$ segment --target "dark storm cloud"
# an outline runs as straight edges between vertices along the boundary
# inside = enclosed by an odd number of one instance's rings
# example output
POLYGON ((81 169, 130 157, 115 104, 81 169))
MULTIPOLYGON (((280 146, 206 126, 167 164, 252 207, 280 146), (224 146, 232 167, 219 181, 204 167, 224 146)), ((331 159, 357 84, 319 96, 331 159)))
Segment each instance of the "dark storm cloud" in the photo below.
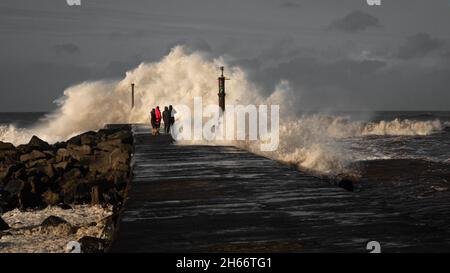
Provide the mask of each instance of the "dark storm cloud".
POLYGON ((285 1, 281 3, 280 6, 284 8, 296 8, 300 7, 300 4, 298 2, 290 1, 285 1))
POLYGON ((62 91, 68 87, 83 81, 95 78, 94 74, 89 68, 77 65, 62 65, 49 62, 34 62, 32 63, 2 63, 0 66, 0 101, 5 103, 0 106, 0 111, 31 111, 45 111, 54 108, 53 101, 62 95, 62 91), (12 109, 7 108, 7 105, 15 105, 12 109), (45 96, 45 100, 38 99, 45 96))
POLYGON ((4 111, 24 110, 29 111, 53 109, 52 101, 60 96, 67 86, 83 81, 123 77, 124 73, 141 63, 161 60, 173 45, 184 44, 190 51, 201 50, 207 58, 223 56, 232 65, 240 65, 249 75, 251 81, 263 87, 267 96, 282 79, 289 80, 294 91, 302 94, 299 108, 340 106, 345 109, 431 109, 450 110, 449 76, 450 62, 449 48, 441 43, 450 39, 448 28, 450 21, 448 5, 442 6, 443 1, 396 0, 378 7, 369 7, 364 1, 300 0, 137 0, 133 1, 113 0, 84 1, 81 7, 69 7, 64 1, 46 0, 35 1, 23 0, 0 0, 0 108, 4 111), (430 33, 407 39, 408 35, 418 32, 430 33), (428 57, 426 65, 420 60, 421 55, 428 57))
POLYGON ((428 33, 418 33, 418 34, 408 37, 405 43, 399 49, 397 56, 398 58, 403 59, 421 58, 434 51, 440 48, 444 45, 444 41, 440 39, 436 38, 432 38, 428 33))
POLYGON ((65 43, 63 44, 59 44, 52 47, 56 53, 61 55, 64 54, 70 54, 68 55, 78 54, 81 52, 80 47, 75 44, 71 43, 65 43))
POLYGON ((143 38, 151 33, 148 33, 150 32, 143 29, 136 29, 138 30, 128 31, 112 31, 108 36, 110 40, 123 40, 136 39, 143 38))
POLYGON ((383 61, 371 60, 354 60, 346 58, 332 61, 323 61, 317 56, 312 55, 309 50, 298 55, 311 55, 310 57, 297 57, 290 60, 284 61, 269 67, 263 67, 266 62, 262 63, 256 59, 250 60, 247 59, 238 61, 238 64, 243 67, 249 74, 253 81, 258 83, 269 96, 272 91, 278 82, 282 79, 288 80, 292 86, 294 90, 302 90, 300 96, 302 100, 298 108, 309 109, 316 107, 321 107, 338 102, 346 108, 350 108, 355 104, 355 100, 358 100, 366 94, 366 85, 378 78, 377 74, 385 67, 387 63, 383 61))
POLYGON ((370 28, 376 28, 381 26, 378 18, 368 13, 361 11, 353 11, 344 17, 340 19, 335 20, 330 24, 329 28, 351 33, 353 33, 366 30, 370 28))

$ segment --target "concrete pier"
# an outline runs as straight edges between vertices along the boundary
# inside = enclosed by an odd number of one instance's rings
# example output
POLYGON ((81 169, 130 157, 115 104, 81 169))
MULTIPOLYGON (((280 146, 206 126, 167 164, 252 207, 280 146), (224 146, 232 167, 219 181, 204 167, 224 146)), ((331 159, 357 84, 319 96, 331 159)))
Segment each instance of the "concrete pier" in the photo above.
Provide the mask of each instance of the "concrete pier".
POLYGON ((112 247, 111 252, 345 252, 368 252, 365 245, 370 241, 379 241, 384 252, 433 251, 449 251, 448 234, 444 231, 421 224, 401 211, 396 211, 381 200, 371 200, 332 185, 318 178, 306 174, 275 161, 233 147, 217 146, 175 145, 169 136, 151 137, 150 128, 143 126, 133 126, 135 141, 134 165, 133 178, 119 225, 117 237, 112 247))

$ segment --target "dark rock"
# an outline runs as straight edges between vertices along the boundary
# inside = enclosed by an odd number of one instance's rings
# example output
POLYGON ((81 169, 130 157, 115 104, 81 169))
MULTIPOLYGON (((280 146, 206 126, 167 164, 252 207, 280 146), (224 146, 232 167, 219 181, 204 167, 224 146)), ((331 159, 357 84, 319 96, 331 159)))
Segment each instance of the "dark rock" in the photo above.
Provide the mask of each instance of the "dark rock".
POLYGON ((81 247, 81 251, 84 253, 103 253, 108 246, 109 242, 108 240, 98 238, 94 237, 86 236, 81 238, 78 242, 80 243, 81 247))
POLYGON ((122 145, 122 140, 120 139, 113 139, 109 140, 100 142, 97 144, 97 148, 103 151, 111 152, 112 151, 117 148, 120 148, 122 145))
POLYGON ((45 153, 42 152, 37 150, 33 150, 32 152, 25 154, 21 155, 20 157, 20 161, 25 163, 26 162, 34 160, 43 159, 47 157, 45 153))
POLYGON ((125 172, 129 170, 129 164, 130 154, 126 151, 118 148, 113 151, 112 152, 110 156, 111 166, 113 170, 123 171, 125 172))
POLYGON ((55 227, 59 225, 68 223, 67 221, 59 217, 55 216, 50 216, 46 218, 41 224, 42 227, 55 227))
POLYGON ((349 191, 354 191, 354 186, 353 181, 345 179, 342 180, 338 182, 338 186, 345 189, 349 191))
POLYGON ((75 136, 66 141, 67 145, 71 144, 74 145, 81 145, 81 137, 82 136, 78 135, 76 136, 75 136))
POLYGON ((70 206, 70 205, 62 203, 60 203, 56 205, 58 206, 58 207, 64 210, 68 210, 73 208, 70 206))
POLYGON ((41 224, 41 232, 42 232, 55 235, 68 235, 72 234, 76 232, 76 228, 75 228, 69 223, 65 220, 59 217, 55 216, 50 216, 44 220, 41 224))
POLYGON ((2 231, 10 229, 9 225, 0 217, 0 231, 2 231))
POLYGON ((14 179, 8 182, 4 188, 4 192, 6 192, 6 196, 5 198, 7 202, 10 207, 22 209, 31 208, 42 207, 42 202, 40 196, 32 192, 32 187, 30 183, 22 180, 14 179))
POLYGON ((55 175, 52 165, 46 162, 43 162, 43 163, 28 169, 27 168, 27 173, 30 177, 32 175, 43 176, 48 176, 49 178, 53 178, 55 175))
POLYGON ((70 155, 69 151, 65 148, 61 148, 57 150, 56 161, 57 162, 67 161, 70 157, 70 155))
POLYGON ((67 143, 65 142, 58 142, 54 144, 53 145, 54 149, 57 150, 62 148, 66 148, 67 147, 67 143))
POLYGON ((98 205, 100 204, 99 187, 97 186, 95 186, 91 188, 91 205, 98 205))
POLYGON ((0 182, 3 181, 7 180, 12 174, 21 168, 21 165, 13 162, 0 162, 0 182))
POLYGON ((62 171, 63 172, 67 170, 70 165, 70 162, 66 161, 62 161, 62 162, 57 163, 53 165, 54 169, 58 171, 62 171))
POLYGON ((18 153, 15 147, 11 143, 7 143, 3 142, 0 141, 0 158, 4 158, 9 157, 15 158, 18 154, 18 153))
POLYGON ((9 179, 15 179, 26 180, 28 176, 27 175, 26 169, 22 166, 24 165, 14 165, 14 169, 13 167, 14 172, 10 175, 9 179))
POLYGON ((133 142, 133 136, 131 132, 129 131, 122 130, 120 131, 108 136, 107 139, 120 139, 122 144, 132 144, 133 142))
POLYGON ((49 150, 51 147, 48 143, 40 139, 36 136, 33 136, 28 144, 29 147, 34 148, 35 148, 42 151, 45 150, 49 150))
POLYGON ((4 191, 8 192, 11 196, 20 194, 23 189, 24 189, 25 183, 24 181, 16 179, 9 181, 6 185, 4 189, 4 191))
POLYGON ((74 198, 75 203, 80 204, 86 204, 92 201, 91 192, 91 190, 92 186, 87 183, 85 182, 87 181, 83 181, 83 183, 79 183, 76 188, 74 198))
POLYGON ((61 186, 63 198, 63 202, 66 204, 73 204, 71 203, 82 204, 89 203, 91 199, 91 185, 89 185, 87 180, 82 178, 74 179, 65 180, 61 182, 61 186))
POLYGON ((74 168, 64 174, 63 177, 66 180, 74 180, 82 177, 82 175, 81 171, 77 168, 74 168))
POLYGON ((28 177, 27 181, 31 186, 31 191, 32 193, 40 195, 49 188, 49 186, 43 178, 39 178, 35 176, 32 176, 28 177))
POLYGON ((98 137, 97 133, 90 131, 91 132, 87 132, 81 135, 80 134, 80 139, 81 145, 93 145, 97 142, 98 138, 98 137))
POLYGON ((68 141, 50 145, 34 135, 27 145, 21 145, 16 148, 11 144, 0 142, 0 151, 8 151, 9 157, 0 158, 0 196, 2 203, 0 207, 5 210, 63 204, 69 208, 69 204, 89 203, 96 204, 120 204, 123 200, 123 192, 126 187, 130 171, 129 164, 133 138, 128 126, 126 131, 120 127, 101 130, 97 133, 93 132, 88 132, 72 138, 68 141))
POLYGON ((90 146, 86 145, 81 145, 79 146, 71 144, 68 144, 67 149, 68 152, 70 156, 71 157, 76 160, 79 161, 80 161, 86 156, 91 154, 92 152, 92 150, 90 146))
POLYGON ((89 165, 89 170, 94 173, 106 174, 110 169, 111 165, 110 154, 108 153, 97 153, 92 159, 89 165))
POLYGON ((44 151, 45 156, 46 154, 47 159, 52 158, 56 157, 55 156, 55 153, 52 151, 44 151))
POLYGON ((97 133, 92 131, 90 131, 73 137, 67 141, 67 144, 75 145, 79 146, 80 145, 91 145, 96 142, 97 137, 97 133))
POLYGON ((0 141, 0 151, 7 150, 15 150, 15 148, 13 144, 0 141))
POLYGON ((25 164, 26 168, 32 168, 36 166, 40 166, 47 165, 47 160, 45 159, 39 159, 31 161, 30 161, 25 164))
POLYGON ((120 131, 122 129, 118 128, 106 128, 104 129, 100 129, 98 132, 98 134, 100 138, 105 140, 109 136, 115 133, 120 131))
POLYGON ((60 201, 61 199, 59 194, 57 193, 55 193, 50 190, 49 190, 42 194, 43 201, 48 205, 52 206, 57 205, 60 201))

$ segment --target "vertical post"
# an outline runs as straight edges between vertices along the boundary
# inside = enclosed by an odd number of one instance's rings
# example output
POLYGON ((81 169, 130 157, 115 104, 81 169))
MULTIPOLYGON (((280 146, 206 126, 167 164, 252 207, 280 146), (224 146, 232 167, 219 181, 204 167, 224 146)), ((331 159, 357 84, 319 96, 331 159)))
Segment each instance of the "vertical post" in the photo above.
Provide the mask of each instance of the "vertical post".
POLYGON ((134 94, 135 90, 134 89, 135 85, 133 82, 131 85, 132 89, 131 100, 131 109, 133 109, 135 104, 134 103, 134 94))
POLYGON ((225 81, 226 79, 224 75, 224 66, 220 67, 222 73, 220 77, 218 78, 219 86, 219 91, 218 95, 219 99, 219 106, 222 110, 224 113, 225 109, 225 95, 226 97, 225 90, 225 81))

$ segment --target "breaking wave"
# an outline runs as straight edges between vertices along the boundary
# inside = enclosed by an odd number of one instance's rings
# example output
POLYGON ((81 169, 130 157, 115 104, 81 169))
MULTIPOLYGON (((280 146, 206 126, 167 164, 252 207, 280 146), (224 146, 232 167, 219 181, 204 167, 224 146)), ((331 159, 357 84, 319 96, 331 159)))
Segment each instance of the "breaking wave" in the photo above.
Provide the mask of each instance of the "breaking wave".
POLYGON ((303 116, 296 122, 297 126, 312 128, 322 134, 326 134, 331 137, 338 138, 358 137, 375 135, 382 136, 413 136, 417 135, 422 136, 429 135, 441 131, 445 125, 440 120, 420 121, 404 119, 405 120, 397 119, 385 121, 373 122, 351 121, 350 118, 344 117, 335 117, 316 115, 310 116, 303 116))
MULTIPOLYGON (((217 81, 218 67, 227 63, 223 58, 209 60, 199 52, 188 52, 181 46, 177 46, 159 62, 141 64, 136 68, 127 72, 123 80, 111 81, 84 82, 66 89, 62 98, 57 101, 57 109, 31 128, 17 128, 11 125, 0 127, 0 140, 17 144, 26 143, 34 134, 49 142, 55 142, 66 139, 83 132, 102 128, 109 123, 149 123, 149 110, 157 105, 183 104, 192 106, 194 97, 202 97, 204 104, 217 104, 217 81), (130 83, 136 83, 135 108, 130 110, 130 83)), ((385 121, 373 123, 352 122, 343 117, 329 117, 317 115, 307 116, 296 116, 289 110, 295 108, 299 95, 292 91, 288 82, 282 80, 268 97, 249 81, 244 71, 238 67, 227 66, 227 76, 233 80, 227 81, 227 104, 281 104, 280 143, 277 151, 263 154, 269 157, 323 173, 331 174, 346 172, 353 157, 334 139, 345 137, 398 134, 403 135, 425 135, 441 129, 442 125, 439 121, 419 122, 404 120, 385 121)), ((241 142, 234 144, 260 154, 259 143, 241 142)))

